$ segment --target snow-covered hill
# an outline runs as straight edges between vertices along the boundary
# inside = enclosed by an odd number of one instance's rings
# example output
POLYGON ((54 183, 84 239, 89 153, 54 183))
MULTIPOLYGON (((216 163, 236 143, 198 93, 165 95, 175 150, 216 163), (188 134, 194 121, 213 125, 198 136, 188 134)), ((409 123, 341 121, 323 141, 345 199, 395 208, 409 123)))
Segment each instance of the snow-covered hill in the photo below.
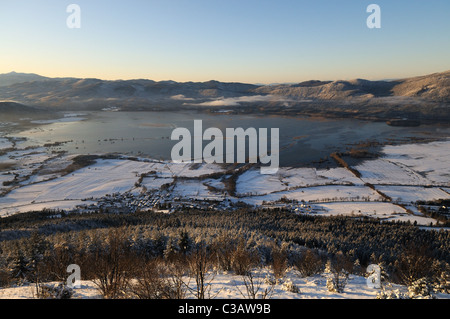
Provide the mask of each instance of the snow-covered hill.
MULTIPOLYGON (((302 299, 376 299, 391 293, 393 298, 430 298, 431 296, 410 295, 406 286, 391 284, 387 284, 381 289, 368 284, 368 279, 363 276, 350 275, 342 293, 330 292, 327 287, 327 274, 320 274, 309 277, 303 277, 297 272, 293 270, 288 271, 283 279, 277 281, 270 277, 270 269, 262 269, 255 274, 255 286, 259 286, 258 292, 260 297, 267 293, 266 299, 283 299, 287 300, 302 299)), ((207 274, 208 283, 206 295, 207 299, 249 299, 244 277, 228 273, 219 272, 207 274)), ((0 299, 31 299, 36 298, 36 287, 33 283, 21 286, 9 288, 0 288, 0 299)), ((73 299, 99 299, 103 298, 95 282, 91 281, 80 281, 80 288, 73 288, 73 299)), ((431 293, 435 299, 450 299, 450 295, 443 293, 431 293)), ((195 280, 185 277, 184 281, 195 291, 195 280)), ((186 299, 196 299, 195 294, 191 293, 186 289, 186 299)), ((47 283, 46 285, 54 287, 60 283, 47 283)))

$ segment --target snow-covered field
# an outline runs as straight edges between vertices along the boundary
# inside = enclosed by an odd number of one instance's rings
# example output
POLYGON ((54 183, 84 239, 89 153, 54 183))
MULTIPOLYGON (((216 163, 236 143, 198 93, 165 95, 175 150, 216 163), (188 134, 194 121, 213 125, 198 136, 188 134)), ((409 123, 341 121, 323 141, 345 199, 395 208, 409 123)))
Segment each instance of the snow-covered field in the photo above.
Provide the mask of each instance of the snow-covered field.
POLYGON ((386 158, 397 165, 408 168, 419 174, 424 175, 427 180, 432 184, 443 184, 448 186, 450 183, 450 140, 442 141, 429 143, 396 145, 385 146, 383 150, 386 158))
POLYGON ((280 168, 276 174, 270 175, 261 175, 258 170, 249 170, 240 175, 237 181, 236 192, 241 195, 261 195, 302 187, 310 187, 328 185, 360 185, 364 184, 362 180, 357 178, 348 170, 344 168, 334 168, 326 170, 317 170, 314 168, 280 168))
MULTIPOLYGON (((13 190, 5 196, 0 198, 0 216, 2 216, 37 208, 70 209, 82 204, 81 200, 88 199, 98 199, 108 194, 132 192, 139 193, 142 189, 136 189, 135 183, 139 180, 140 175, 156 171, 158 178, 152 177, 144 178, 143 185, 150 189, 159 187, 173 181, 173 176, 184 177, 197 177, 221 170, 213 165, 203 165, 194 168, 189 164, 179 164, 115 159, 101 160, 94 164, 67 175, 47 181, 36 183, 31 183, 13 190)), ((195 196, 205 187, 200 183, 189 182, 177 186, 180 196, 195 196)))
POLYGON ((223 195, 219 193, 211 191, 208 188, 204 183, 195 180, 193 181, 183 181, 177 182, 173 189, 173 193, 182 198, 192 199, 207 200, 223 200, 223 195))
MULTIPOLYGON (((269 270, 263 269, 255 274, 255 286, 259 286, 259 293, 263 293, 265 290, 270 291, 266 299, 375 299, 381 290, 367 284, 367 279, 363 276, 350 275, 343 293, 332 292, 328 291, 326 284, 327 278, 327 274, 320 274, 309 277, 302 277, 297 271, 293 270, 288 271, 283 279, 277 282, 272 286, 266 279, 269 274, 269 270), (294 292, 292 288, 294 286, 298 288, 298 292, 294 292)), ((207 275, 208 283, 206 297, 212 299, 248 299, 247 292, 243 278, 244 277, 225 273, 211 273, 207 275)), ((36 289, 34 285, 26 285, 22 286, 9 288, 0 288, 0 299, 31 299, 36 297, 36 289)), ((77 299, 101 299, 102 296, 96 284, 91 281, 81 281, 80 288, 74 288, 74 294, 72 298, 77 299)), ((385 287, 385 291, 397 291, 405 295, 409 293, 405 286, 397 285, 393 285, 389 287, 385 287)), ((450 294, 438 293, 434 295, 437 299, 450 299, 450 294)), ((184 277, 184 281, 193 289, 195 289, 195 280, 184 277)), ((187 290, 186 295, 186 299, 195 299, 195 295, 187 290)), ((49 285, 55 286, 58 283, 49 283, 49 285)))
POLYGON ((410 185, 426 185, 432 182, 415 171, 402 164, 393 162, 389 159, 382 158, 380 159, 366 161, 363 163, 354 167, 356 169, 361 173, 361 178, 364 182, 374 184, 410 185))
POLYGON ((366 199, 373 201, 381 201, 382 197, 376 192, 370 188, 365 186, 355 186, 334 185, 320 186, 300 188, 293 190, 278 192, 273 192, 267 195, 259 196, 250 196, 239 199, 252 205, 260 205, 264 202, 271 202, 279 200, 283 198, 290 200, 313 202, 347 201, 362 201, 366 199))
MULTIPOLYGON (((450 140, 425 144, 409 144, 383 147, 383 156, 377 159, 367 160, 353 167, 360 173, 361 177, 342 167, 329 169, 301 168, 280 168, 275 175, 262 175, 257 168, 243 171, 236 179, 235 194, 228 194, 224 176, 225 172, 222 166, 214 164, 175 163, 123 157, 115 159, 99 159, 93 164, 66 175, 62 173, 71 162, 72 157, 53 153, 44 147, 11 150, 0 156, 0 160, 4 167, 0 172, 0 190, 6 193, 0 197, 0 216, 44 208, 71 210, 79 205, 93 203, 107 195, 118 193, 140 194, 144 192, 157 191, 164 185, 169 187, 170 199, 221 201, 225 197, 235 203, 239 201, 258 206, 283 201, 300 202, 312 205, 314 213, 322 215, 364 215, 384 219, 416 221, 419 225, 429 225, 432 219, 422 216, 414 206, 415 201, 450 199, 450 140), (396 204, 408 205, 408 211, 396 204), (391 198, 393 202, 387 202, 385 195, 391 198), (16 181, 13 186, 7 186, 16 181)), ((9 147, 9 139, 0 138, 0 146, 9 147)))
POLYGON ((366 182, 374 184, 420 185, 448 185, 450 182, 450 160, 450 140, 435 142, 418 144, 388 145, 383 148, 384 156, 378 159, 366 161, 354 167, 362 174, 362 179, 366 182))
POLYGON ((431 222, 434 226, 436 222, 434 219, 420 215, 412 215, 404 208, 395 204, 382 202, 383 203, 367 202, 357 202, 353 203, 330 203, 316 204, 315 207, 324 209, 322 212, 319 208, 317 211, 317 215, 330 216, 330 215, 355 216, 365 216, 384 220, 397 221, 404 221, 417 222, 418 225, 429 225, 431 222))
POLYGON ((440 199, 450 199, 450 194, 446 192, 440 188, 436 187, 428 188, 430 187, 416 186, 387 186, 381 185, 377 187, 377 191, 378 190, 390 197, 395 201, 406 203, 415 203, 417 200, 432 201, 440 199))

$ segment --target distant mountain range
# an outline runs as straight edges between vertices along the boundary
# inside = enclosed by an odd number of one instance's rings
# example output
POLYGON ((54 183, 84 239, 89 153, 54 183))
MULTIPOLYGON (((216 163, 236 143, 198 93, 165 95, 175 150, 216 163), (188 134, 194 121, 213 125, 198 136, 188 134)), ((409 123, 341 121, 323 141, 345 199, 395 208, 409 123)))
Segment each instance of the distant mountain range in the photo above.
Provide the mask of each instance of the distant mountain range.
POLYGON ((36 81, 40 81, 50 79, 36 74, 21 73, 11 72, 10 73, 4 74, 0 74, 0 86, 5 86, 12 85, 18 83, 31 82, 36 81))
POLYGON ((429 75, 398 80, 388 81, 373 81, 358 79, 347 81, 330 81, 326 82, 316 81, 309 81, 292 85, 281 85, 257 88, 255 91, 261 93, 271 94, 328 100, 346 100, 353 97, 363 98, 386 97, 405 97, 420 98, 428 101, 450 103, 450 71, 441 73, 437 73, 429 75))
POLYGON ((143 110, 162 110, 197 109, 212 112, 225 108, 237 112, 258 112, 274 114, 307 115, 354 117, 371 119, 412 118, 427 121, 450 121, 450 71, 391 81, 371 81, 362 79, 333 81, 319 81, 313 80, 295 84, 260 85, 241 83, 227 83, 215 81, 197 82, 154 81, 145 79, 109 81, 100 79, 50 78, 34 74, 14 73, 0 74, 0 101, 12 101, 29 106, 55 110, 98 110, 112 107, 130 111, 143 110))

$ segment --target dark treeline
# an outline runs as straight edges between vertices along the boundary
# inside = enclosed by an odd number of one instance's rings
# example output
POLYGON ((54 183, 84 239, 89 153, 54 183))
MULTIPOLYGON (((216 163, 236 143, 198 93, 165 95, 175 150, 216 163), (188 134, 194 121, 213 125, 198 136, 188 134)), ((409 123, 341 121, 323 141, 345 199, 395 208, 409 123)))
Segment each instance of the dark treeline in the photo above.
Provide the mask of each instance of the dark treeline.
MULTIPOLYGON (((349 272, 356 272, 354 265, 364 268, 373 263, 381 265, 390 276, 390 281, 406 284, 425 277, 448 277, 448 265, 450 261, 450 234, 446 231, 421 230, 417 226, 402 222, 383 222, 367 218, 327 217, 296 215, 284 210, 251 210, 243 209, 234 211, 216 211, 210 212, 191 210, 169 214, 146 212, 127 214, 92 213, 86 214, 67 214, 63 212, 45 211, 16 215, 0 219, 0 283, 26 277, 27 271, 32 273, 33 266, 42 263, 40 274, 46 273, 45 280, 58 280, 67 275, 65 267, 72 263, 80 265, 85 279, 97 278, 95 274, 88 271, 95 269, 94 265, 102 264, 98 259, 111 249, 111 243, 121 247, 120 256, 130 261, 135 260, 146 263, 152 260, 169 260, 177 256, 191 256, 202 247, 215 257, 215 268, 241 273, 243 260, 256 265, 272 266, 276 270, 276 265, 294 266, 307 276, 322 270, 326 261, 335 256, 344 256, 350 265, 349 272), (121 234, 119 239, 111 240, 111 231, 121 234), (232 261, 241 260, 233 265, 232 261)), ((33 281, 33 276, 28 276, 28 280, 33 281)))

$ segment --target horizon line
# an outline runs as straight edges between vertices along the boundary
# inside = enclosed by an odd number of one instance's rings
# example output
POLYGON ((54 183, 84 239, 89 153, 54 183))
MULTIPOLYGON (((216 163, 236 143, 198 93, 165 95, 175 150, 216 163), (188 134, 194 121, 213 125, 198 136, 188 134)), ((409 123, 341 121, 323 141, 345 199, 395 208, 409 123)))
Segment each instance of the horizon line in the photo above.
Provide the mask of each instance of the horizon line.
POLYGON ((4 73, 0 73, 0 77, 2 75, 18 74, 16 75, 34 75, 50 79, 71 79, 88 80, 113 81, 142 81, 165 82, 188 83, 205 83, 210 82, 231 83, 235 83, 257 85, 265 86, 274 85, 283 85, 296 84, 311 81, 329 82, 344 81, 360 80, 377 81, 387 81, 385 82, 400 80, 404 79, 431 75, 450 72, 450 69, 441 71, 423 74, 418 74, 411 76, 394 77, 373 79, 369 79, 365 77, 342 78, 336 79, 326 79, 310 78, 309 80, 297 81, 275 82, 266 83, 262 82, 253 82, 231 81, 224 81, 215 79, 211 79, 202 81, 195 81, 191 80, 187 81, 182 81, 169 79, 163 80, 156 80, 149 78, 138 77, 134 78, 119 78, 111 79, 96 77, 59 76, 48 76, 37 73, 31 72, 22 72, 12 71, 4 73))

